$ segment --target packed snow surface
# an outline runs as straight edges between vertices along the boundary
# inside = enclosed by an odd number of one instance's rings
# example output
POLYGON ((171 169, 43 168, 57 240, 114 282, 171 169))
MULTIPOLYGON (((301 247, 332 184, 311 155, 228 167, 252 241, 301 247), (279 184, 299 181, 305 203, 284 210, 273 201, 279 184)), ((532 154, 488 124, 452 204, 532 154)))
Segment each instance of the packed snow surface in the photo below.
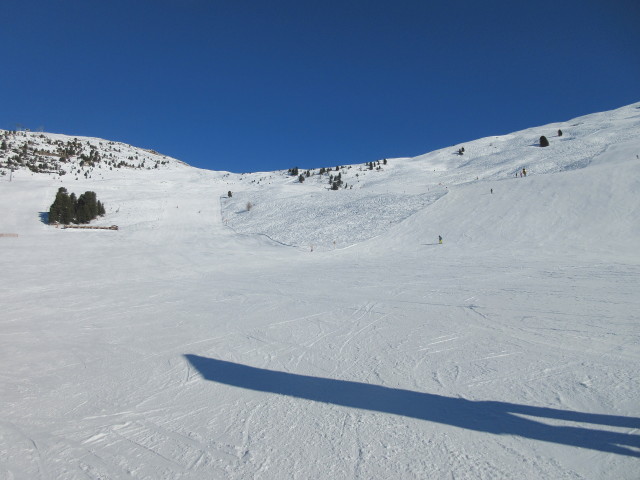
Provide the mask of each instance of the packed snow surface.
POLYGON ((637 479, 640 468, 640 254, 640 103, 619 109, 506 135, 476 140, 414 158, 388 159, 368 165, 326 165, 330 171, 300 169, 305 182, 285 171, 239 174, 199 170, 158 154, 93 139, 77 138, 78 150, 58 165, 59 150, 42 169, 11 168, 12 148, 27 155, 72 137, 48 134, 0 132, 8 141, 0 178, 0 479, 372 479, 449 478, 466 479, 637 479), (119 231, 65 229, 46 224, 46 213, 61 185, 77 195, 94 190, 108 212, 93 225, 118 225, 119 231), (81 164, 78 155, 90 147, 103 153, 81 164), (343 184, 331 191, 329 180, 339 174, 343 184), (549 138, 549 147, 538 146, 541 134, 549 138))

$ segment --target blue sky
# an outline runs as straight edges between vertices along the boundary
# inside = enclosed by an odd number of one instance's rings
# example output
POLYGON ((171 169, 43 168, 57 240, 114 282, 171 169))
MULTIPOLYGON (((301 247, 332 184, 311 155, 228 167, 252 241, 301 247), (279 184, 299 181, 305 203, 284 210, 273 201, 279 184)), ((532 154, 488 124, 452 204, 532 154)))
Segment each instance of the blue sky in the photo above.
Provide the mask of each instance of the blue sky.
POLYGON ((451 145, 640 102, 640 3, 635 0, 448 1, 174 0, 3 0, 0 22, 0 129, 21 127, 80 136, 94 136, 156 150, 202 168, 242 172, 355 164, 390 157, 413 156, 451 145))

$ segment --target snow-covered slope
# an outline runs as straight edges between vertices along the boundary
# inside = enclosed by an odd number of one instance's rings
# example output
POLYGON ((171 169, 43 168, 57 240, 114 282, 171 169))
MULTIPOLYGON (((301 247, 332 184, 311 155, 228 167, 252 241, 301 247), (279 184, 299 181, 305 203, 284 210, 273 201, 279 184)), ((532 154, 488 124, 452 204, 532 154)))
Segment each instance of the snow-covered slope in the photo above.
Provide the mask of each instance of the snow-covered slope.
POLYGON ((305 182, 285 171, 237 174, 199 170, 155 153, 108 141, 29 132, 0 132, 7 144, 0 154, 0 235, 0 269, 0 399, 0 478, 550 478, 636 478, 640 444, 638 291, 640 286, 640 103, 619 109, 502 136, 476 140, 414 158, 388 159, 368 165, 329 166, 330 172, 300 169, 305 182), (61 229, 45 224, 46 213, 60 185, 77 194, 92 189, 108 210, 94 225, 119 225, 119 231, 61 229), (335 192, 328 181, 339 174, 343 184, 335 192), (541 134, 549 138, 549 147, 538 146, 541 134))
POLYGON ((138 148, 122 143, 87 137, 72 137, 66 135, 26 131, 12 131, 0 130, 0 175, 5 175, 12 170, 27 170, 37 173, 46 173, 62 177, 68 175, 76 179, 104 178, 105 174, 110 177, 109 172, 121 169, 137 169, 144 170, 173 168, 186 164, 175 159, 162 155, 155 151, 138 148))

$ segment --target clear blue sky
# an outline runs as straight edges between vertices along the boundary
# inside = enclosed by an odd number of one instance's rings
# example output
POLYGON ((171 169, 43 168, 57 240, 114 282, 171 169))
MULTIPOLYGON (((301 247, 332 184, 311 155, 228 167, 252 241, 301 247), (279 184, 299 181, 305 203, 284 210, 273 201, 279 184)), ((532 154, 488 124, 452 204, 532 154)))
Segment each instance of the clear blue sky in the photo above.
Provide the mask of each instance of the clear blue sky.
POLYGON ((81 136, 94 136, 156 150, 202 168, 243 172, 362 163, 386 157, 413 156, 458 143, 610 109, 640 101, 640 3, 636 0, 489 1, 365 0, 2 0, 0 15, 0 129, 22 127, 81 136))

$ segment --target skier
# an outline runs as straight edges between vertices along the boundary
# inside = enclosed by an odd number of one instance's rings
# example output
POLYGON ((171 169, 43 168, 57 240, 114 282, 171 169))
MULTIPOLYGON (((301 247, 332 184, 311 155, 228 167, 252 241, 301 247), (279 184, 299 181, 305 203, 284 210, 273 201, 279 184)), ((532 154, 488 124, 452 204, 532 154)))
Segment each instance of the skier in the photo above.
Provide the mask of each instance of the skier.
POLYGON ((525 178, 527 174, 526 171, 526 170, 523 166, 522 173, 524 176, 525 178))
POLYGON ((439 235, 439 244, 442 244, 443 242, 442 236, 439 235))
POLYGON ((493 190, 491 187, 491 191, 490 189, 491 194, 493 194, 493 190))

